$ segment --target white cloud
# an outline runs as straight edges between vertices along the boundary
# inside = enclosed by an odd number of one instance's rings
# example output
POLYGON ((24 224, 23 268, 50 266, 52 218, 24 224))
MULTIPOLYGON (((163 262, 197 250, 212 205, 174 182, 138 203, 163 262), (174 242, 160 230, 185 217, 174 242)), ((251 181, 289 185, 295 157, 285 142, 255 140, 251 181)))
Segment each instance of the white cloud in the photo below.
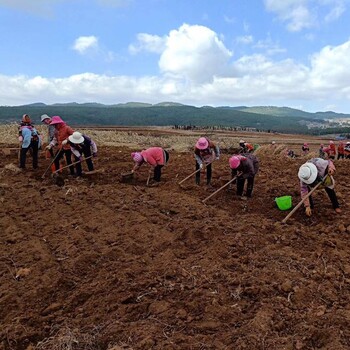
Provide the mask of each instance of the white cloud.
POLYGON ((139 33, 137 36, 137 42, 138 43, 129 45, 129 52, 132 54, 136 54, 142 51, 147 51, 155 53, 160 53, 164 50, 166 41, 166 38, 162 38, 156 35, 152 35, 145 33, 139 33))
POLYGON ((94 36, 82 36, 78 38, 77 38, 74 43, 72 48, 80 54, 83 55, 92 50, 96 51, 98 48, 98 38, 94 36))
POLYGON ((252 35, 246 35, 244 36, 240 36, 236 38, 236 42, 242 44, 249 44, 253 42, 254 40, 252 35))
MULTIPOLYGON (((317 101, 323 101, 324 105, 350 104, 350 97, 348 59, 350 55, 350 40, 338 46, 326 46, 312 55, 307 63, 301 64, 292 59, 276 60, 264 53, 242 56, 233 60, 233 56, 215 32, 203 26, 192 26, 185 24, 164 37, 150 36, 141 36, 144 48, 159 53, 159 76, 144 76, 140 77, 100 75, 89 73, 78 74, 67 77, 52 79, 41 77, 13 76, 0 76, 0 104, 21 104, 39 101, 49 103, 73 101, 110 103, 125 102, 133 100, 154 103, 162 101, 171 101, 197 105, 248 104, 279 105, 278 101, 288 101, 289 105, 298 105, 313 104, 317 101), (164 44, 159 46, 153 44, 159 41, 164 44)), ((90 46, 92 41, 79 42, 82 52, 90 46)))
POLYGON ((264 0, 265 7, 269 11, 276 14, 277 18, 281 21, 287 23, 287 29, 292 32, 297 32, 305 29, 319 26, 322 21, 329 22, 336 20, 345 12, 347 0, 268 0, 264 0), (325 16, 322 16, 323 11, 327 12, 325 16))
POLYGON ((166 48, 162 53, 159 62, 159 66, 162 73, 172 75, 179 78, 184 78, 194 82, 202 82, 212 80, 215 75, 226 74, 229 69, 229 60, 233 53, 227 49, 224 44, 219 38, 216 33, 204 26, 183 24, 178 30, 172 30, 166 38, 166 48))

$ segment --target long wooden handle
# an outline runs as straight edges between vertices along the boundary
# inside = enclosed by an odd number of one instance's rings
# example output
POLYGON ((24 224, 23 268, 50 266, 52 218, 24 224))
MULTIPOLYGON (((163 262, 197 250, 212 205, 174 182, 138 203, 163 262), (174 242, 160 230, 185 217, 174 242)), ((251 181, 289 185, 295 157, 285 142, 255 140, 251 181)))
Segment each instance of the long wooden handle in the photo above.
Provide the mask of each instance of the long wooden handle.
POLYGON ((237 179, 238 175, 236 176, 229 181, 224 185, 217 190, 209 196, 203 200, 202 199, 202 203, 204 203, 209 199, 215 195, 219 192, 226 187, 235 180, 237 179))
POLYGON ((52 160, 50 164, 46 170, 45 171, 43 175, 42 174, 42 178, 44 178, 46 174, 51 167, 52 165, 55 161, 59 154, 62 149, 62 146, 57 152, 55 156, 52 160))
MULTIPOLYGON (((200 168, 198 169, 189 175, 184 179, 178 183, 179 185, 186 181, 187 180, 197 173, 203 169, 200 168)), ((211 161, 210 163, 206 164, 204 162, 205 166, 206 167, 212 163, 211 161)))
POLYGON ((199 169, 189 175, 184 179, 178 183, 180 185, 181 184, 190 178, 201 170, 200 167, 199 169))
POLYGON ((93 157, 92 155, 88 157, 83 159, 80 162, 80 160, 65 166, 55 171, 54 173, 56 173, 64 169, 74 165, 80 163, 85 160, 92 158, 93 157))
POLYGON ((282 223, 286 223, 286 222, 295 212, 303 203, 305 200, 306 199, 322 184, 322 182, 320 182, 302 199, 293 209, 282 221, 282 223))

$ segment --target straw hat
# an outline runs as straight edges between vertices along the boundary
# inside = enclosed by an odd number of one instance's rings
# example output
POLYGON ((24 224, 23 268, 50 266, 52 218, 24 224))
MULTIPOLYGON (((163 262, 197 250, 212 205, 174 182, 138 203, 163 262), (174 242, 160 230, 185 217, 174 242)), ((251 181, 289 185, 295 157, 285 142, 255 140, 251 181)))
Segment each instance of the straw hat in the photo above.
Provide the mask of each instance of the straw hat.
POLYGON ((317 168, 313 163, 307 162, 306 162, 299 168, 298 175, 299 179, 306 184, 311 184, 316 180, 317 176, 318 173, 317 168))

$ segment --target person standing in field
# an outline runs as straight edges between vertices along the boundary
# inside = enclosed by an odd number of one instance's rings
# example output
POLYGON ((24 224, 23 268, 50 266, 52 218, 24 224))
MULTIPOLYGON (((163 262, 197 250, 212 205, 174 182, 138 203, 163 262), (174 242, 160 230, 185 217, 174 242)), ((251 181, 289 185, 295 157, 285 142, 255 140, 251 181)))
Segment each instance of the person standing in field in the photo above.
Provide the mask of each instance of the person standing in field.
POLYGON ((168 163, 169 159, 169 153, 161 147, 152 147, 147 149, 140 152, 131 152, 131 156, 135 164, 131 172, 137 172, 141 166, 145 163, 151 166, 150 167, 149 174, 151 175, 153 171, 153 180, 154 182, 150 185, 158 185, 161 180, 161 171, 164 166, 168 163))
POLYGON ((97 157, 97 147, 95 142, 89 137, 80 133, 76 131, 68 137, 68 140, 64 140, 61 144, 69 144, 72 152, 75 157, 75 161, 77 161, 76 168, 76 172, 77 176, 82 176, 82 166, 81 162, 83 161, 83 155, 85 157, 89 172, 94 170, 93 162, 90 156, 97 157))
POLYGON ((325 156, 324 145, 322 144, 320 144, 319 153, 319 158, 323 158, 324 160, 325 156))
POLYGON ((194 153, 195 158, 196 162, 196 171, 197 171, 195 179, 196 184, 199 185, 200 183, 200 170, 204 169, 204 164, 206 171, 206 183, 208 187, 211 187, 212 168, 212 164, 214 160, 219 160, 220 156, 220 150, 218 146, 207 138, 205 137, 200 137, 197 141, 195 146, 194 153))
MULTIPOLYGON (((300 167, 298 173, 298 177, 300 181, 300 188, 301 198, 303 199, 309 192, 315 186, 321 181, 336 213, 341 213, 341 211, 336 194, 334 188, 335 182, 333 176, 335 172, 335 167, 332 160, 327 160, 319 158, 312 158, 301 166, 300 167)), ((313 198, 310 196, 304 200, 305 212, 307 216, 311 216, 314 205, 313 198)))
MULTIPOLYGON (((49 144, 53 139, 55 135, 55 130, 56 130, 54 125, 50 125, 51 121, 51 119, 47 114, 43 114, 42 116, 41 114, 41 122, 45 125, 46 125, 48 130, 48 134, 47 143, 49 144)), ((49 157, 53 158, 54 156, 53 148, 49 150, 46 151, 48 151, 50 155, 49 157)))
POLYGON ((246 197, 251 198, 253 190, 255 176, 258 172, 259 168, 259 161, 255 155, 248 153, 244 154, 233 155, 229 160, 229 165, 231 169, 231 175, 233 179, 237 175, 236 184, 237 182, 237 195, 243 198, 244 186, 247 179, 246 197))
POLYGON ((344 144, 343 142, 339 142, 338 148, 337 149, 338 153, 337 160, 342 159, 344 159, 345 155, 344 144))
MULTIPOLYGON (((70 127, 58 116, 52 116, 50 124, 55 126, 55 136, 46 148, 46 149, 50 150, 55 146, 59 147, 55 155, 55 165, 56 171, 60 169, 60 159, 65 156, 68 166, 72 164, 71 156, 72 154, 70 146, 67 142, 63 143, 69 136, 73 134, 74 130, 70 127)), ((74 166, 70 166, 69 169, 71 175, 75 175, 74 166)))
POLYGON ((29 115, 24 114, 21 122, 19 126, 19 130, 20 152, 19 156, 20 160, 19 168, 24 169, 26 166, 26 156, 28 151, 30 151, 32 155, 33 161, 32 165, 34 170, 38 168, 38 151, 41 146, 41 142, 39 134, 32 123, 29 115))
POLYGON ((327 154, 329 159, 333 159, 334 160, 336 156, 336 147, 334 143, 335 142, 331 140, 330 142, 329 140, 329 145, 327 154))

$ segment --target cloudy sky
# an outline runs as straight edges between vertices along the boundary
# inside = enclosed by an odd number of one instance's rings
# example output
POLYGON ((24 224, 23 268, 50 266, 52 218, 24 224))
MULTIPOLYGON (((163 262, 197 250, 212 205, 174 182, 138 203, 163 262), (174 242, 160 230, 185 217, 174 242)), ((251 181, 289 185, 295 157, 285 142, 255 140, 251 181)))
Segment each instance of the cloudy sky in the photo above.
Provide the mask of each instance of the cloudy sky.
POLYGON ((50 103, 79 102, 95 102, 111 104, 133 101, 155 103, 170 101, 197 106, 209 105, 214 106, 255 106, 260 105, 287 106, 311 112, 331 110, 350 114, 350 0, 0 0, 0 105, 17 105, 38 102, 50 103))

